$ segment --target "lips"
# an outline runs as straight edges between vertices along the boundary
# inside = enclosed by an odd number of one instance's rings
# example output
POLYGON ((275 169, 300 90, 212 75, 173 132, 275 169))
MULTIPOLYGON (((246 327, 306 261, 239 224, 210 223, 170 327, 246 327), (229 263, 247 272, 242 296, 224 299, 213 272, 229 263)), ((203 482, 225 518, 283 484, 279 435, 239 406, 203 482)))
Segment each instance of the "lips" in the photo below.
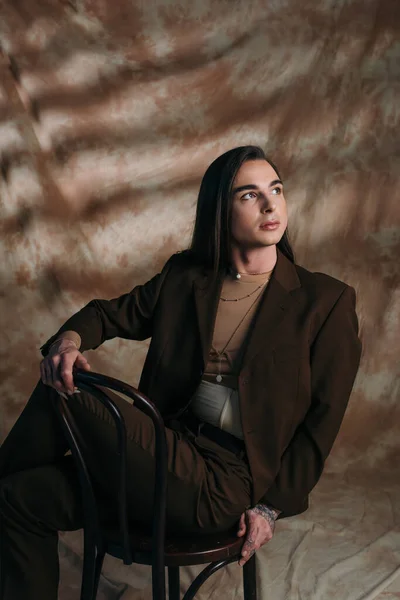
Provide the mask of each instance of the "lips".
POLYGON ((280 224, 280 222, 276 220, 274 221, 268 221, 261 224, 260 227, 262 229, 273 229, 277 228, 280 224))

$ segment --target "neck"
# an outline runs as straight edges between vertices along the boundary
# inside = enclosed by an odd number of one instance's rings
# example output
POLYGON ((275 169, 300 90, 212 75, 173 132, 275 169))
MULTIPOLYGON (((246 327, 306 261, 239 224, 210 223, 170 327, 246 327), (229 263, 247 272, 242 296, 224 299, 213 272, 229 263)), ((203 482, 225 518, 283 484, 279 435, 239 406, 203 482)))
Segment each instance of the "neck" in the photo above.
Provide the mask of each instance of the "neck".
POLYGON ((262 273, 272 271, 276 263, 277 255, 276 245, 274 245, 258 248, 247 249, 235 246, 232 247, 231 258, 232 268, 240 273, 262 273))

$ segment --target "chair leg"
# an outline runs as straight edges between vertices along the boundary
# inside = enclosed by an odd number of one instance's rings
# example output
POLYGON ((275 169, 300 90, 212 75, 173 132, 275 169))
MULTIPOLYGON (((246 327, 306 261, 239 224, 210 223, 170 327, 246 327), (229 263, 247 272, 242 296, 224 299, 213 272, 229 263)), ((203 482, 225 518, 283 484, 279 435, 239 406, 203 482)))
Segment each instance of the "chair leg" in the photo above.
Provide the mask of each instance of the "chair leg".
POLYGON ((243 569, 243 582, 244 600, 257 600, 256 573, 256 559, 255 554, 244 564, 243 569))
POLYGON ((179 567, 168 567, 168 574, 169 592, 168 597, 169 595, 169 600, 180 600, 180 576, 179 567))
POLYGON ((97 596, 98 587, 101 573, 105 554, 104 552, 98 552, 96 557, 95 572, 95 576, 93 590, 93 600, 95 600, 97 596))
POLYGON ((200 588, 210 576, 222 568, 229 564, 238 560, 237 556, 216 562, 211 563, 199 573, 190 586, 184 595, 183 600, 193 600, 193 599, 200 588))
POLYGON ((95 544, 85 542, 84 547, 83 567, 80 600, 96 600, 97 592, 104 556, 104 552, 99 552, 99 551, 95 544))

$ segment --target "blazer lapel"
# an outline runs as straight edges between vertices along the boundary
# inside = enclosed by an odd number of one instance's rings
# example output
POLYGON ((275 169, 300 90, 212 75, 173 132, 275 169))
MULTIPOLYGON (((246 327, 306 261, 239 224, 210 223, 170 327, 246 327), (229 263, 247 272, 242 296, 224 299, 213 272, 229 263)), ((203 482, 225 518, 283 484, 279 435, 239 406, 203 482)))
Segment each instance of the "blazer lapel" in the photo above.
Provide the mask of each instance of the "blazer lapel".
POLYGON ((223 282, 223 276, 221 273, 213 282, 210 275, 206 271, 202 271, 194 280, 194 292, 195 302, 199 331, 204 366, 207 365, 209 352, 211 347, 213 333, 220 295, 223 282))
POLYGON ((243 358, 242 365, 248 364, 258 352, 266 350, 266 343, 271 346, 279 335, 280 325, 292 308, 296 305, 296 301, 291 293, 295 289, 301 287, 295 266, 277 248, 277 262, 267 289, 260 303, 257 313, 256 318, 249 336, 247 346, 243 358))
MULTIPOLYGON (((242 364, 248 363, 259 351, 265 350, 266 339, 269 345, 279 333, 279 326, 291 307, 297 303, 292 296, 291 291, 301 286, 295 266, 277 249, 277 262, 266 292, 261 301, 257 314, 256 320, 249 337, 242 364)), ((195 276, 193 285, 195 302, 204 367, 207 363, 211 346, 216 316, 224 277, 222 272, 213 282, 210 275, 207 271, 200 269, 195 276)))

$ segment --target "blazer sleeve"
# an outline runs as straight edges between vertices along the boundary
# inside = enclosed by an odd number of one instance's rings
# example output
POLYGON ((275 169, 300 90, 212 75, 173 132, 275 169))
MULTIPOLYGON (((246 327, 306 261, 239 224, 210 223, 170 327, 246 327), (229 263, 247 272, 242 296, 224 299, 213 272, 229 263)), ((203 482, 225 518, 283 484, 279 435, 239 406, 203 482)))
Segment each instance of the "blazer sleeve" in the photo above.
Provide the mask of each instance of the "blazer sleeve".
POLYGON ((68 319, 64 324, 40 349, 44 357, 47 353, 51 344, 62 332, 71 330, 77 332, 81 338, 81 352, 99 347, 104 341, 118 337, 128 339, 143 340, 151 337, 152 333, 154 312, 162 285, 171 265, 171 258, 163 268, 162 272, 156 275, 145 284, 136 286, 130 292, 110 300, 95 299, 90 302, 79 311, 68 319))
POLYGON ((339 297, 319 331, 310 349, 311 379, 311 405, 304 420, 300 424, 281 458, 280 468, 274 482, 260 501, 283 511, 278 518, 299 514, 308 508, 308 494, 314 487, 322 474, 324 463, 330 452, 342 422, 359 365, 361 354, 361 343, 358 336, 358 321, 355 309, 356 294, 354 288, 347 286, 339 297))

